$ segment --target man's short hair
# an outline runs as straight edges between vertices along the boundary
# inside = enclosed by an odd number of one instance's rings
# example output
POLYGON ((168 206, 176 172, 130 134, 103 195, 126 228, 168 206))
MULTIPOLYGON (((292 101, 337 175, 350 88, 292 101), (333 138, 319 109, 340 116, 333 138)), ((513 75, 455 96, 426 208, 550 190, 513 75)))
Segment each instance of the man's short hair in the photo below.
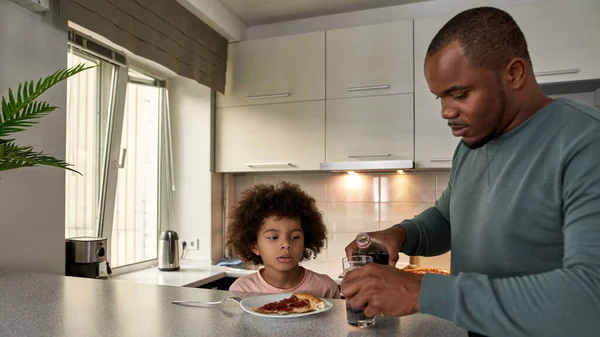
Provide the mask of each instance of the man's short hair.
POLYGON ((512 17, 504 11, 493 7, 480 7, 464 11, 456 15, 441 28, 430 44, 426 55, 430 57, 452 42, 459 41, 468 60, 475 66, 496 70, 506 66, 511 59, 517 57, 524 59, 531 64, 531 60, 524 35, 512 17))

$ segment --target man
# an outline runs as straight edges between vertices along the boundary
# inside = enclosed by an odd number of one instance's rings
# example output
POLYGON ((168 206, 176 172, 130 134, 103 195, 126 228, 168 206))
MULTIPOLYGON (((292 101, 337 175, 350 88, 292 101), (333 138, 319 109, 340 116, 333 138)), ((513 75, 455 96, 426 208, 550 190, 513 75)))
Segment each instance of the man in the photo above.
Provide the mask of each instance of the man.
MULTIPOLYGON (((433 256, 444 253, 452 248, 451 276, 428 274, 424 276, 401 271, 391 266, 369 265, 348 273, 341 284, 341 290, 353 307, 364 308, 367 315, 400 316, 420 312, 445 318, 470 331, 469 335, 515 336, 600 336, 600 110, 564 99, 552 99, 544 95, 535 79, 524 36, 514 21, 506 12, 493 8, 476 8, 458 14, 441 29, 430 44, 424 66, 426 78, 431 91, 441 102, 441 115, 448 123, 454 136, 463 138, 455 151, 449 185, 434 205, 414 218, 372 235, 386 244, 391 254, 390 264, 395 265, 399 251, 409 255, 433 256)), ((354 247, 352 242, 346 249, 349 255, 354 247)))

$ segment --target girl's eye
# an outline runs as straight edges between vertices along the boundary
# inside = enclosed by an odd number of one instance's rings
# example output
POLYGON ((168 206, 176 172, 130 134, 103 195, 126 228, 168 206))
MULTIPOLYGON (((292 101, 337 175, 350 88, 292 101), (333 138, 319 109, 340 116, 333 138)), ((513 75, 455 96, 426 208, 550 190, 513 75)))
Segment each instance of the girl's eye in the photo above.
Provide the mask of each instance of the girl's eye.
POLYGON ((276 236, 270 236, 272 237, 267 237, 268 240, 276 240, 279 238, 276 236))
POLYGON ((297 236, 292 236, 291 239, 296 240, 301 238, 302 237, 295 235, 297 236))

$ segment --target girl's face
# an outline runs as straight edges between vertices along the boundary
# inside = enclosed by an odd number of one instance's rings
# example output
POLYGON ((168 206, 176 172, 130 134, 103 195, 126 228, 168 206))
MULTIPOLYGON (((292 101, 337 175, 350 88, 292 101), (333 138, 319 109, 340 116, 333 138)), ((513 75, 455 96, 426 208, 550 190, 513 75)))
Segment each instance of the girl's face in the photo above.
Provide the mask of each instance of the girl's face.
POLYGON ((270 268, 281 272, 290 271, 297 267, 303 255, 304 249, 304 233, 299 219, 295 218, 278 218, 274 216, 269 216, 263 223, 259 229, 256 245, 251 249, 255 254, 261 256, 265 268, 270 268))

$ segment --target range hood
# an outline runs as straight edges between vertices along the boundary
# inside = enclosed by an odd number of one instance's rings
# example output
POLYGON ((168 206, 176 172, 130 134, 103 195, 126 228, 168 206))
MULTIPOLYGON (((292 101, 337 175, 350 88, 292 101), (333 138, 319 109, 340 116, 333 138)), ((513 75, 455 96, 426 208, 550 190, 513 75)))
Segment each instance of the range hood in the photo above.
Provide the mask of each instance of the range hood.
POLYGON ((320 170, 335 171, 344 171, 367 172, 390 172, 399 170, 412 169, 414 168, 414 162, 411 160, 391 160, 369 161, 368 160, 362 161, 356 160, 358 161, 332 162, 328 162, 320 163, 320 170))

